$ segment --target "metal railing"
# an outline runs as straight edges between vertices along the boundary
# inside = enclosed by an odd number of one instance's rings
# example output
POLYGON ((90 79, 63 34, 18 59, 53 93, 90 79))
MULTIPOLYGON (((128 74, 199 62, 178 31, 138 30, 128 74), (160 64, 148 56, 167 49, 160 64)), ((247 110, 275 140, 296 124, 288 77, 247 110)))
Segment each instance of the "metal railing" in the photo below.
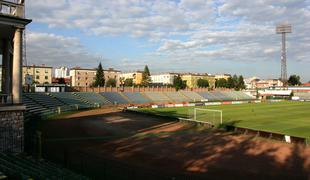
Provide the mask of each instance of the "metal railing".
POLYGON ((11 94, 0 94, 0 105, 8 105, 13 104, 13 95, 11 94))
POLYGON ((12 16, 21 17, 19 18, 24 18, 24 0, 0 0, 0 14, 8 15, 12 16))

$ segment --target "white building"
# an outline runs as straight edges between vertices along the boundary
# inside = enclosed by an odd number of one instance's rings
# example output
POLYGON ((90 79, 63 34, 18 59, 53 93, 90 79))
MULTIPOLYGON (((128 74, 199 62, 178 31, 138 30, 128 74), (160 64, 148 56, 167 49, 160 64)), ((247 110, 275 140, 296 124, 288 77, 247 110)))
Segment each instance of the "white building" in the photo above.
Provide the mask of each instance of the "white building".
POLYGON ((60 68, 56 68, 55 71, 55 78, 70 78, 70 72, 69 68, 65 67, 58 67, 60 68))
POLYGON ((163 74, 151 75, 151 82, 155 84, 159 84, 166 85, 173 84, 174 77, 178 74, 175 73, 167 73, 163 74))
POLYGON ((253 78, 248 78, 244 80, 245 84, 247 89, 264 88, 274 87, 283 86, 283 83, 278 79, 260 79, 256 77, 251 77, 253 78))

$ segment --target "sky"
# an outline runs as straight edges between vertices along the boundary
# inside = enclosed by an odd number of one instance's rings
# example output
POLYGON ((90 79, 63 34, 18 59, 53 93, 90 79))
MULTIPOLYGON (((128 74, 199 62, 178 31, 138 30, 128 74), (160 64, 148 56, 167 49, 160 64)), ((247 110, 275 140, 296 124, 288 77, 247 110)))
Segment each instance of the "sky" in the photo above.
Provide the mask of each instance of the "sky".
POLYGON ((253 1, 243 0, 39 0, 26 0, 26 17, 34 21, 27 26, 26 34, 27 64, 43 64, 55 67, 64 66, 72 67, 77 66, 88 68, 96 68, 100 61, 105 68, 112 67, 116 69, 128 72, 143 69, 145 65, 149 66, 151 73, 172 72, 191 72, 217 74, 228 73, 242 75, 246 77, 256 76, 262 78, 280 78, 281 35, 275 33, 275 25, 288 23, 292 25, 293 32, 287 35, 287 59, 288 75, 295 74, 300 75, 303 82, 310 81, 310 39, 309 35, 310 27, 310 0, 257 0, 253 1))

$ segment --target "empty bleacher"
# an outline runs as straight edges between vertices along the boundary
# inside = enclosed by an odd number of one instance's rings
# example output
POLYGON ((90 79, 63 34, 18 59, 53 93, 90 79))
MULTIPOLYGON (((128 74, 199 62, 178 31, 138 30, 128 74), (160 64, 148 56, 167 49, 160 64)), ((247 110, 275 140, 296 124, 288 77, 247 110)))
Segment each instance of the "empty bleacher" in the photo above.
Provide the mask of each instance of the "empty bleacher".
POLYGON ((101 95, 113 104, 129 104, 131 103, 120 94, 121 93, 115 92, 101 92, 100 95, 101 95))
POLYGON ((55 164, 46 161, 40 160, 36 160, 30 157, 25 156, 21 155, 10 154, 0 153, 0 171, 4 173, 9 179, 45 179, 77 179, 78 180, 89 179, 66 169, 60 167, 55 164))
POLYGON ((180 92, 163 92, 164 96, 165 95, 174 102, 190 102, 191 100, 191 99, 187 97, 180 92))
POLYGON ((151 101, 156 103, 160 103, 167 102, 165 103, 172 102, 174 101, 170 99, 164 94, 162 93, 164 92, 140 92, 146 96, 150 99, 151 99, 151 101))
POLYGON ((56 98, 66 104, 73 106, 78 106, 80 108, 88 108, 93 107, 93 104, 91 104, 87 102, 82 100, 77 97, 72 93, 68 92, 63 92, 61 93, 50 93, 50 95, 56 98))
POLYGON ((212 94, 213 93, 207 92, 197 92, 198 94, 204 98, 204 100, 212 101, 221 100, 223 99, 220 99, 212 94))
POLYGON ((123 92, 124 95, 128 97, 127 98, 131 100, 133 103, 138 104, 150 103, 151 101, 151 100, 144 96, 139 92, 123 92))
POLYGON ((191 100, 191 101, 196 102, 200 101, 205 98, 203 97, 197 93, 192 91, 182 91, 180 92, 191 100))
POLYGON ((25 93, 24 96, 30 99, 31 99, 44 107, 54 112, 56 112, 58 108, 61 108, 62 111, 67 111, 72 109, 69 105, 48 94, 44 93, 25 93))
POLYGON ((111 105, 111 102, 109 101, 99 94, 94 92, 74 92, 76 93, 72 93, 75 95, 79 97, 79 98, 84 100, 85 101, 86 101, 91 104, 97 104, 101 106, 106 105, 111 105))
POLYGON ((26 107, 26 114, 25 116, 26 118, 30 116, 31 115, 38 115, 43 116, 53 114, 53 111, 45 107, 41 104, 40 104, 32 99, 24 95, 23 95, 22 99, 23 103, 26 107))

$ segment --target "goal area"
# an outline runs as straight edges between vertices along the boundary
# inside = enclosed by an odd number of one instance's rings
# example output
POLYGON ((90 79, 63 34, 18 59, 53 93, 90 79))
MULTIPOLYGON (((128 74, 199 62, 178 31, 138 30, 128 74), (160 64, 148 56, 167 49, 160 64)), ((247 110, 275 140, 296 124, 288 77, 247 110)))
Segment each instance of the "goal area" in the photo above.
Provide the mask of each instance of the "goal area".
POLYGON ((220 125, 223 123, 222 116, 222 110, 207 109, 203 108, 193 108, 189 113, 189 119, 196 122, 201 123, 205 123, 210 125, 213 127, 215 127, 220 125))

